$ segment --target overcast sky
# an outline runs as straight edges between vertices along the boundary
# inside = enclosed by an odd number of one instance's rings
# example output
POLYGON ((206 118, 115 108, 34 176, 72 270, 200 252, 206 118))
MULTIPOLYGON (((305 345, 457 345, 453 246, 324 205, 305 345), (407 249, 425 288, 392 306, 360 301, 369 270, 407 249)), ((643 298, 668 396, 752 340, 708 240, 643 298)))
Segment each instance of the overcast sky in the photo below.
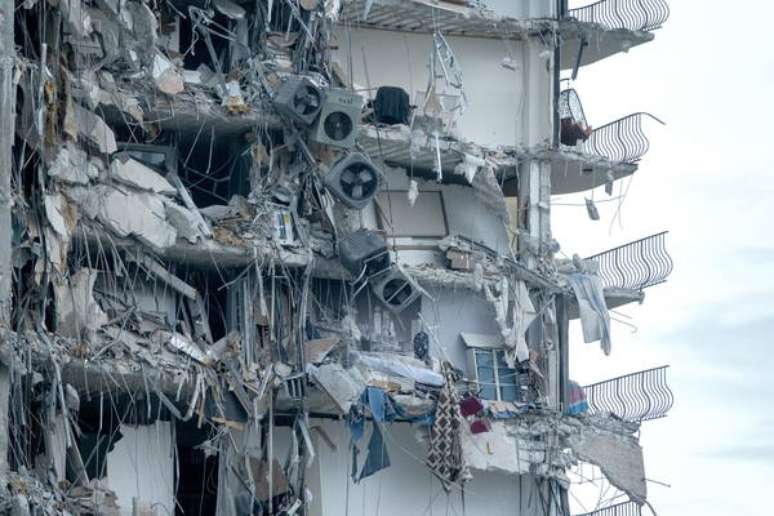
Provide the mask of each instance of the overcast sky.
MULTIPOLYGON (((648 484, 650 499, 660 516, 728 516, 732 511, 747 516, 769 516, 774 513, 769 495, 774 485, 774 232, 774 51, 771 25, 774 3, 759 1, 738 3, 691 0, 670 0, 672 14, 665 28, 657 31, 655 41, 581 70, 576 86, 590 124, 598 126, 632 112, 647 110, 667 122, 668 126, 647 125, 652 147, 634 177, 623 207, 622 226, 611 224, 615 203, 600 205, 602 221, 590 222, 584 208, 554 206, 554 232, 567 254, 588 255, 668 228, 668 246, 676 268, 667 284, 648 289, 644 305, 622 308, 639 330, 635 331, 614 322, 612 356, 605 357, 596 344, 585 345, 574 332, 571 375, 582 384, 669 363, 669 380, 677 400, 668 418, 643 424, 642 434, 648 478, 671 485, 648 484)), ((582 201, 583 195, 562 197, 561 201, 582 201)), ((602 190, 594 192, 596 200, 606 198, 602 190)))

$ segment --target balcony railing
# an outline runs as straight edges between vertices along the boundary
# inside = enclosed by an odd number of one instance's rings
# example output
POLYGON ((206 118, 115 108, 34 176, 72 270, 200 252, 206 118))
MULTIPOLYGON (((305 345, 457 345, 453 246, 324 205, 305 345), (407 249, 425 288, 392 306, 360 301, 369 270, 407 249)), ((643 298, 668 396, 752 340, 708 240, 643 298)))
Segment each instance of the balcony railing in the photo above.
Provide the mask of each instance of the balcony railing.
POLYGON ((667 385, 666 376, 666 371, 669 366, 663 366, 657 368, 641 371, 583 387, 587 398, 590 414, 611 413, 626 421, 633 422, 640 422, 664 417, 673 405, 674 399, 673 394, 667 385))
POLYGON ((668 232, 662 232, 609 250, 585 259, 598 264, 598 273, 605 287, 615 287, 625 289, 639 290, 665 282, 673 269, 673 262, 666 249, 665 237, 668 232))
POLYGON ((661 27, 669 17, 670 12, 668 4, 663 0, 601 0, 592 4, 568 10, 568 16, 582 22, 595 23, 609 29, 623 29, 643 31, 651 31, 661 27))
POLYGON ((641 506, 632 501, 630 501, 611 506, 591 512, 577 515, 575 516, 641 516, 641 506))
POLYGON ((578 148, 581 152, 598 155, 617 162, 636 163, 647 153, 650 143, 643 130, 642 125, 644 117, 649 117, 665 126, 664 122, 649 113, 641 112, 632 114, 596 128, 585 142, 578 142, 578 148))

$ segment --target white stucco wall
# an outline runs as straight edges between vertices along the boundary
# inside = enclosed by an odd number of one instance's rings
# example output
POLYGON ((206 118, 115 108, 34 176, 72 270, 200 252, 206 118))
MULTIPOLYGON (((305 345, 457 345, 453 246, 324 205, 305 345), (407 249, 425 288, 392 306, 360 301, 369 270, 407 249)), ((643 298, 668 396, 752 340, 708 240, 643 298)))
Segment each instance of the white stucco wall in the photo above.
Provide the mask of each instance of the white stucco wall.
MULTIPOLYGON (((487 146, 523 144, 531 145, 551 136, 551 74, 548 68, 551 54, 540 53, 547 48, 535 39, 527 43, 512 40, 448 36, 447 40, 455 54, 463 74, 465 91, 469 104, 459 123, 462 138, 487 146), (502 66, 503 58, 508 58, 516 69, 512 70, 502 66)), ((354 82, 361 87, 375 89, 380 86, 399 86, 409 92, 413 103, 417 91, 425 91, 428 81, 428 61, 433 47, 431 35, 367 29, 338 28, 338 50, 334 52, 334 59, 341 65, 341 69, 348 73, 351 53, 354 82)))
POLYGON ((501 16, 508 16, 518 18, 529 18, 548 17, 554 15, 556 2, 555 0, 487 0, 486 3, 488 8, 501 16))
MULTIPOLYGON (((423 192, 442 192, 444 211, 449 235, 461 235, 483 243, 499 252, 506 252, 510 246, 504 222, 498 217, 498 213, 479 199, 471 187, 459 185, 440 185, 433 181, 427 181, 419 179, 420 198, 423 192)), ((437 249, 430 251, 417 250, 416 247, 434 248, 438 240, 423 240, 411 238, 397 238, 389 240, 397 249, 395 258, 398 262, 408 265, 416 265, 436 262, 440 258, 437 249)), ((385 184, 382 191, 398 191, 398 195, 405 196, 409 186, 409 179, 404 169, 392 169, 381 167, 385 174, 385 184)), ((363 226, 369 229, 378 229, 376 208, 373 203, 361 212, 363 226)), ((385 206, 385 210, 389 215, 389 206, 385 206)), ((412 209, 406 208, 402 202, 401 209, 412 209)))
POLYGON ((427 446, 415 437, 417 429, 405 423, 386 424, 385 440, 391 466, 356 484, 350 480, 351 453, 349 448, 350 434, 344 422, 325 420, 313 420, 313 426, 319 426, 334 443, 335 451, 314 432, 317 450, 321 495, 320 512, 312 512, 317 516, 341 516, 345 515, 372 516, 381 515, 420 516, 442 514, 465 514, 469 516, 531 516, 540 514, 539 497, 533 492, 535 483, 530 477, 489 472, 473 471, 473 480, 465 485, 463 508, 462 493, 454 488, 448 495, 423 462, 427 446))
MULTIPOLYGON (((499 335, 499 330, 494 319, 495 315, 490 303, 481 295, 468 290, 443 288, 433 288, 428 291, 437 302, 428 302, 423 299, 422 306, 422 316, 428 324, 434 325, 433 331, 438 338, 438 342, 431 341, 431 355, 441 360, 449 360, 457 367, 465 371, 467 370, 466 348, 460 337, 460 333, 499 335)), ((467 371, 469 375, 473 372, 467 371)))
POLYGON ((157 514, 173 514, 175 509, 174 500, 175 489, 174 472, 174 448, 172 422, 158 421, 149 425, 137 426, 121 425, 120 430, 123 436, 116 444, 114 449, 107 455, 107 483, 117 496, 122 516, 132 516, 133 498, 136 497, 143 502, 155 505, 157 514))

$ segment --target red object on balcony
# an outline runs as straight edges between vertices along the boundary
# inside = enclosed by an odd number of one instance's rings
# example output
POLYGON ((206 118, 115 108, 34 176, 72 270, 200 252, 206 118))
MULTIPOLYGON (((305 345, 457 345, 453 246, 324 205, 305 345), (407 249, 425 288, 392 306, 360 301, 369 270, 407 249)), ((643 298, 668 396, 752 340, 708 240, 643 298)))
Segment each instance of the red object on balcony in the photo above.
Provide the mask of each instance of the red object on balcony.
POLYGON ((471 423, 470 427, 472 434, 477 434, 489 432, 491 430, 491 426, 490 422, 486 419, 476 419, 471 423))
POLYGON ((460 401, 460 410, 463 417, 471 416, 477 414, 482 411, 484 407, 480 399, 476 398, 478 397, 471 396, 460 401))

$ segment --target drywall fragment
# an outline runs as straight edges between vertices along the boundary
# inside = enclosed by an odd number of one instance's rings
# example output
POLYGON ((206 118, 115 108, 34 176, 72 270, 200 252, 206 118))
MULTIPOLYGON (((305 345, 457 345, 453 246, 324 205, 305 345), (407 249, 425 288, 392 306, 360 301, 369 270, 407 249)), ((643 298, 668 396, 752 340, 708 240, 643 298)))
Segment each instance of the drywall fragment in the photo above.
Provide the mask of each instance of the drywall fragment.
POLYGON ((77 128, 79 136, 85 138, 99 150, 102 154, 111 154, 117 150, 115 137, 113 132, 104 121, 101 117, 87 110, 76 103, 72 103, 67 106, 73 108, 74 122, 77 128))
POLYGON ((443 375, 427 368, 425 364, 417 359, 410 357, 387 353, 372 353, 360 352, 355 355, 358 362, 368 368, 385 373, 414 380, 415 382, 438 387, 443 386, 445 381, 443 375))
POLYGON ((96 160, 89 160, 87 154, 72 143, 68 141, 66 145, 60 147, 54 160, 48 168, 47 172, 50 177, 55 178, 61 181, 73 184, 88 184, 90 179, 94 179, 98 177, 99 171, 96 160))
POLYGON ((359 371, 353 368, 346 369, 338 363, 329 363, 316 367, 312 365, 308 365, 306 370, 315 383, 335 402, 342 414, 348 414, 353 403, 355 403, 366 388, 366 383, 359 371))
POLYGON ((142 254, 139 257, 127 256, 129 260, 139 264, 152 274, 176 291, 191 300, 196 300, 199 294, 197 290, 176 276, 169 272, 161 265, 148 255, 142 254))
POLYGON ((182 74, 178 70, 171 61, 162 54, 157 52, 154 57, 151 72, 154 82, 159 90, 166 94, 173 95, 184 91, 184 83, 182 74))
POLYGON ((162 175, 124 153, 120 153, 110 164, 110 177, 115 180, 133 187, 143 190, 169 195, 174 195, 177 191, 162 175))
POLYGON ((58 235, 69 239, 70 234, 75 225, 71 211, 66 199, 60 192, 53 194, 46 194, 44 197, 44 205, 46 216, 51 226, 58 235))
POLYGON ((327 338, 309 340, 304 343, 304 356, 306 363, 313 364, 320 364, 324 359, 336 346, 340 340, 338 337, 331 337, 327 338))
POLYGON ((202 216, 194 202, 188 190, 182 182, 177 174, 168 174, 168 178, 172 184, 176 187, 178 194, 187 208, 193 213, 197 221, 197 228, 203 235, 209 238, 212 237, 212 230, 202 216))
POLYGON ((169 200, 165 200, 167 221, 177 230, 178 237, 186 239, 189 243, 195 243, 203 239, 203 235, 199 229, 198 224, 198 220, 194 213, 184 207, 169 200))
POLYGON ((173 351, 183 352, 195 360, 205 365, 211 364, 211 358, 196 345, 186 337, 184 335, 177 333, 169 334, 169 336, 166 342, 168 348, 173 351))
POLYGON ((414 207, 419 195, 418 182, 412 178, 409 182, 409 185, 407 193, 408 202, 410 207, 414 207))
POLYGON ((92 31, 91 19, 89 15, 88 10, 83 4, 81 0, 59 0, 59 6, 68 29, 79 36, 84 37, 90 35, 92 31))
POLYGON ((464 175, 469 184, 472 184, 477 173, 480 169, 488 167, 486 160, 477 156, 465 153, 464 156, 463 161, 455 167, 455 174, 464 175))
POLYGON ((58 272, 66 271, 66 264, 70 246, 70 242, 78 220, 78 208, 67 201, 61 193, 45 194, 43 205, 49 224, 42 227, 45 235, 45 243, 48 259, 58 272))
POLYGON ((598 465, 611 484, 624 491, 636 500, 645 500, 647 496, 647 486, 645 476, 643 453, 641 446, 630 440, 618 435, 589 431, 573 435, 568 438, 568 443, 572 449, 581 460, 598 465))
POLYGON ((246 12, 244 8, 230 0, 213 0, 213 3, 217 11, 232 19, 239 20, 245 18, 246 12))
POLYGON ((97 278, 97 272, 89 269, 81 269, 69 278, 56 278, 53 283, 56 305, 57 333, 67 337, 76 338, 81 338, 90 331, 95 331, 108 322, 107 316, 93 298, 93 292, 94 284, 97 278))

